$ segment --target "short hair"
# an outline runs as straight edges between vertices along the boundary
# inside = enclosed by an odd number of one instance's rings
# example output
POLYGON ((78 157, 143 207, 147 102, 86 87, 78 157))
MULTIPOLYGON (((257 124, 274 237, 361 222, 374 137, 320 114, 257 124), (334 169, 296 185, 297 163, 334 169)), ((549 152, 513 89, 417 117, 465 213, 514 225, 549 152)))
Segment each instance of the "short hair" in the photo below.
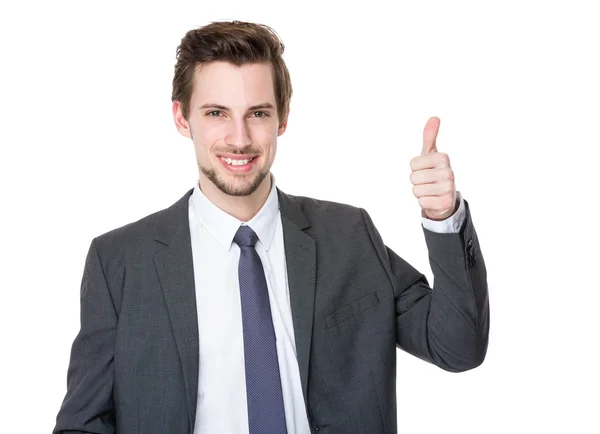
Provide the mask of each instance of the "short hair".
POLYGON ((287 118, 292 92, 291 80, 288 69, 282 57, 285 46, 275 31, 267 25, 234 20, 228 21, 212 22, 202 27, 188 31, 177 48, 175 69, 172 86, 172 101, 179 101, 185 119, 189 119, 190 109, 190 103, 193 87, 194 74, 198 66, 204 63, 215 61, 224 61, 239 66, 245 64, 264 63, 272 65, 274 90, 280 127, 287 118))

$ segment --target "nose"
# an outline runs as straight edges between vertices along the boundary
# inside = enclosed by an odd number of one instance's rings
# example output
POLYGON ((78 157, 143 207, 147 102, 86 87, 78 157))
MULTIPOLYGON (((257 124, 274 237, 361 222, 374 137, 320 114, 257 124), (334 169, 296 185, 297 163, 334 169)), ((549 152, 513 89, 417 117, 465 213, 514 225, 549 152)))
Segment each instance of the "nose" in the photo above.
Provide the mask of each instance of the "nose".
POLYGON ((225 138, 226 144, 233 147, 244 148, 251 144, 251 140, 249 134, 247 126, 244 119, 235 119, 230 122, 228 126, 227 134, 225 138))

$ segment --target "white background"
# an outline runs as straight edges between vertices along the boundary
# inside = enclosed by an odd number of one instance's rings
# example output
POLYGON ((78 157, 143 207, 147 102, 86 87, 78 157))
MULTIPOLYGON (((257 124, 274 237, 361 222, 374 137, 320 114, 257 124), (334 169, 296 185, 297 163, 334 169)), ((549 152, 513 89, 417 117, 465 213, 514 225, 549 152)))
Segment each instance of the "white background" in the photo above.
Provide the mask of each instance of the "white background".
POLYGON ((600 406, 598 301, 598 215, 600 28, 593 1, 453 1, 387 2, 371 0, 352 6, 342 2, 226 1, 103 2, 61 1, 2 2, 0 13, 0 123, 2 210, 0 357, 2 431, 50 432, 66 390, 66 377, 71 343, 79 328, 79 293, 85 255, 93 237, 171 205, 193 186, 197 175, 192 143, 178 134, 172 122, 170 95, 176 46, 186 31, 214 20, 237 19, 262 22, 276 29, 286 45, 285 57, 295 87, 288 130, 280 139, 274 171, 282 191, 366 207, 387 244, 432 280, 417 201, 411 192, 409 160, 420 153, 422 129, 430 115, 442 118, 437 150, 449 153, 458 189, 469 202, 488 270, 491 309, 490 342, 486 362, 474 371, 454 375, 398 351, 398 416, 400 433, 600 433, 598 415, 600 406))

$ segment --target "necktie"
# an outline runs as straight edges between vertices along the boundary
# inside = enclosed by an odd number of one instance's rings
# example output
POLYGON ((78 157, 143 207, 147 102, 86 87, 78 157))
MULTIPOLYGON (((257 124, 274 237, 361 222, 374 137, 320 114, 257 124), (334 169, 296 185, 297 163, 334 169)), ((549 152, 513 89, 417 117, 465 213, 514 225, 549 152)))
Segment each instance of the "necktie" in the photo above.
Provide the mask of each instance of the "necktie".
POLYGON ((234 242, 240 247, 240 256, 238 268, 242 314, 248 414, 250 434, 283 434, 287 433, 275 334, 272 320, 267 287, 263 266, 255 247, 258 237, 250 227, 241 225, 234 238, 234 242))

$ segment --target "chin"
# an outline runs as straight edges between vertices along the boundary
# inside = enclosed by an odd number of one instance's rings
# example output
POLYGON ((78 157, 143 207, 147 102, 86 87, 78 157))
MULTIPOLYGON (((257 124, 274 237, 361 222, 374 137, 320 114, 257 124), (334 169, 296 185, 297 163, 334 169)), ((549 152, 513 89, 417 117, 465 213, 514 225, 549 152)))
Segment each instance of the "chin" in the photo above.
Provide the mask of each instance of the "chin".
POLYGON ((255 192, 259 188, 255 184, 234 182, 228 183, 221 183, 216 186, 224 193, 231 196, 241 197, 248 196, 255 192))
POLYGON ((221 174, 217 174, 214 169, 202 169, 202 171, 209 180, 222 192, 230 196, 240 197, 252 195, 260 186, 269 174, 269 172, 261 172, 250 175, 237 175, 229 173, 221 174))

